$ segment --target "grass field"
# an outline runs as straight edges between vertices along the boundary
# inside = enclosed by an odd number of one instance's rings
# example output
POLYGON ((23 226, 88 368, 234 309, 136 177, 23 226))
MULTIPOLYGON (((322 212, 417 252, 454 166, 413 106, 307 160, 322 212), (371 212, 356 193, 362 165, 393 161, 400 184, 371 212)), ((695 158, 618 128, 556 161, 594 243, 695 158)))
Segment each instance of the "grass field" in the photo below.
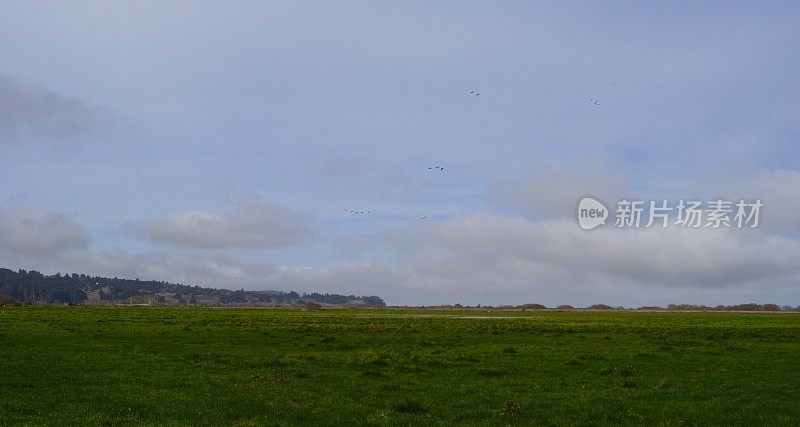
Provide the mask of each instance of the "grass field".
POLYGON ((307 311, 293 310, 170 308, 0 307, 0 424, 58 424, 370 425, 539 424, 543 425, 650 424, 800 425, 800 316, 793 314, 584 312, 503 312, 367 309, 307 311))

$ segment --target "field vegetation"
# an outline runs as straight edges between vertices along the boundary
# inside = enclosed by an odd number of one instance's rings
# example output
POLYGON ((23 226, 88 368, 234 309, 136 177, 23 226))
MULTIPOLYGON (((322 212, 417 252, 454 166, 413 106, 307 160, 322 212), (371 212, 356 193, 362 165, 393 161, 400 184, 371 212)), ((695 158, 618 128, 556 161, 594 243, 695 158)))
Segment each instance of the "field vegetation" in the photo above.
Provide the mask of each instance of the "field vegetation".
POLYGON ((653 424, 800 425, 800 316, 794 313, 525 311, 378 309, 266 309, 175 307, 28 307, 0 307, 0 424, 85 425, 89 424, 256 425, 556 425, 653 424))

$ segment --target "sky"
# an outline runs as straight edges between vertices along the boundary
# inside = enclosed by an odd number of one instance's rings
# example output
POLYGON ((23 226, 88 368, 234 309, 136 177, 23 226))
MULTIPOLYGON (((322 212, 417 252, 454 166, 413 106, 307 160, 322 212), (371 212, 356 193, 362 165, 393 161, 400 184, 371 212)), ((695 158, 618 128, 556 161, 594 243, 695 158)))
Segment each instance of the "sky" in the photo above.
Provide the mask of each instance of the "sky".
POLYGON ((800 61, 800 5, 796 2, 259 2, 141 1, 53 2, 0 0, 0 267, 148 279, 233 289, 323 292, 381 296, 391 305, 477 304, 624 305, 774 303, 800 306, 800 61), (612 207, 620 200, 759 199, 764 204, 758 228, 616 228, 609 224, 587 232, 578 225, 576 205, 588 194, 612 207))

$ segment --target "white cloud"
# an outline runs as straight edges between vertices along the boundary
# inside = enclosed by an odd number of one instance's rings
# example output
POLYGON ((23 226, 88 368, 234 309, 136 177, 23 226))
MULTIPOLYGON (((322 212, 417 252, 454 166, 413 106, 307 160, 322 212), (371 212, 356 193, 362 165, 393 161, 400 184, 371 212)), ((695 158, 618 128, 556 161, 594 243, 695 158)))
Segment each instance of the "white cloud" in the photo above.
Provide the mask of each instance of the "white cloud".
POLYGON ((223 214, 195 211, 182 212, 154 218, 133 224, 132 228, 136 234, 155 243, 181 247, 207 249, 242 248, 254 249, 287 246, 297 243, 312 235, 313 231, 303 217, 287 208, 255 198, 239 200, 230 212, 223 214))
MULTIPOLYGON (((794 304, 800 293, 794 281, 800 272, 800 242, 756 229, 682 229, 673 227, 631 230, 601 228, 591 231, 582 231, 574 221, 562 219, 535 221, 520 217, 484 213, 431 223, 418 223, 394 230, 373 243, 377 251, 351 257, 347 262, 328 265, 283 265, 224 252, 184 253, 168 251, 131 252, 120 249, 95 249, 86 247, 87 236, 80 227, 61 214, 36 211, 1 211, 0 216, 0 264, 16 268, 37 269, 44 272, 80 272, 90 274, 160 280, 214 287, 332 292, 379 295, 391 304, 515 304, 530 303, 586 305, 599 302, 630 306, 684 302, 712 304, 754 301, 794 304)), ((216 227, 244 214, 239 211, 212 221, 212 232, 202 236, 200 242, 213 242, 223 232, 216 227)), ((250 244, 251 240, 225 240, 225 245, 250 244)), ((175 235, 194 243, 198 237, 185 237, 183 228, 175 235)), ((234 210, 250 212, 243 203, 234 210)))
POLYGON ((579 199, 584 196, 592 196, 611 204, 619 199, 633 196, 633 191, 627 183, 602 168, 599 158, 585 156, 562 163, 559 169, 543 169, 526 172, 511 183, 493 186, 492 192, 499 195, 505 202, 525 212, 544 217, 573 217, 579 199))
MULTIPOLYGON (((750 230, 661 229, 623 230, 604 228, 586 232, 569 220, 534 222, 522 218, 480 213, 474 216, 458 218, 428 227, 402 230, 391 234, 390 239, 403 253, 414 292, 423 295, 445 297, 478 303, 485 301, 516 303, 528 301, 555 302, 585 301, 588 296, 616 303, 647 300, 647 288, 657 293, 678 295, 716 289, 719 298, 725 298, 725 289, 761 290, 764 296, 774 295, 773 288, 787 285, 800 271, 800 243, 794 240, 750 230)), ((674 300, 649 302, 666 304, 674 300)))
POLYGON ((64 215, 54 212, 42 210, 22 209, 14 209, 12 210, 0 210, 0 248, 8 251, 26 254, 34 254, 44 256, 50 256, 71 248, 81 248, 86 246, 89 238, 83 228, 64 215))
POLYGON ((798 207, 800 207, 800 171, 789 169, 781 169, 779 170, 763 171, 742 182, 735 183, 729 191, 735 197, 751 200, 760 199, 764 204, 762 209, 761 220, 762 226, 775 230, 792 231, 800 230, 800 215, 798 215, 798 207))
POLYGON ((381 296, 395 292, 401 293, 408 287, 403 285, 403 272, 398 271, 395 266, 380 262, 347 263, 326 267, 277 266, 267 261, 245 260, 227 255, 189 255, 158 251, 150 251, 142 253, 132 253, 122 249, 87 249, 83 248, 64 251, 52 256, 41 256, 36 254, 0 253, 0 266, 12 266, 16 268, 34 269, 49 274, 57 272, 70 273, 75 272, 110 277, 139 278, 143 280, 162 280, 174 283, 231 289, 272 290, 307 292, 322 292, 381 296))

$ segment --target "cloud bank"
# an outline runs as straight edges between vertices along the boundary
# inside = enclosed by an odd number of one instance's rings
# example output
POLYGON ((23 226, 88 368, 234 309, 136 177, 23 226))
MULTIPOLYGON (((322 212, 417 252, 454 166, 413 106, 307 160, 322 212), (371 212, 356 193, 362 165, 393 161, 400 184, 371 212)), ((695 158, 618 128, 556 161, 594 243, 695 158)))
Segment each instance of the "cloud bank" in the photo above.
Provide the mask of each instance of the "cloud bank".
MULTIPOLYGON (((44 270, 145 278, 216 287, 380 294, 391 304, 518 304, 536 302, 552 305, 567 303, 576 305, 603 302, 630 305, 664 304, 687 301, 711 304, 741 302, 741 297, 761 301, 797 297, 793 279, 800 274, 800 242, 758 230, 720 229, 602 229, 583 231, 574 222, 562 219, 535 221, 516 216, 482 213, 438 222, 400 227, 385 234, 383 244, 387 254, 380 259, 334 263, 326 266, 278 265, 270 261, 244 258, 228 253, 185 254, 153 250, 136 253, 125 250, 88 248, 81 228, 62 214, 36 211, 3 211, 0 232, 0 262, 44 270)), ((188 238, 185 223, 178 223, 179 234, 193 248, 225 245, 276 244, 272 238, 211 240, 220 230, 188 238)), ((224 224, 248 210, 245 202, 228 214, 213 220, 212 224, 224 224)), ((195 224, 189 230, 208 230, 195 224)))
POLYGON ((237 201, 230 212, 221 214, 197 211, 187 211, 153 218, 133 224, 131 227, 136 234, 154 243, 187 248, 206 249, 216 249, 237 248, 258 249, 287 246, 300 242, 314 234, 311 226, 303 216, 285 207, 259 199, 254 198, 237 201))
POLYGON ((65 215, 47 210, 14 209, 10 210, 0 210, 0 248, 10 252, 44 257, 51 256, 71 248, 86 248, 89 239, 85 230, 65 215))

